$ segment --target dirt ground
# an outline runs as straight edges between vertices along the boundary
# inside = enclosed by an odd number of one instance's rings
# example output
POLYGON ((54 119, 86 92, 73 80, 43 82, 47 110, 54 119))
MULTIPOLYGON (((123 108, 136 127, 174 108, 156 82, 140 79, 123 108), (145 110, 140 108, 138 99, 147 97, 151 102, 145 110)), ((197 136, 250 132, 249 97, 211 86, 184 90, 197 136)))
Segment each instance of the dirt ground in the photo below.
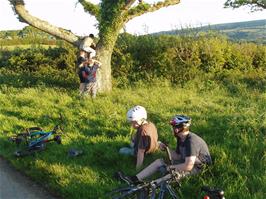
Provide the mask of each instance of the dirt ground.
POLYGON ((21 174, 16 170, 5 160, 0 156, 0 199, 60 199, 55 197, 50 194, 45 190, 25 176, 21 174))

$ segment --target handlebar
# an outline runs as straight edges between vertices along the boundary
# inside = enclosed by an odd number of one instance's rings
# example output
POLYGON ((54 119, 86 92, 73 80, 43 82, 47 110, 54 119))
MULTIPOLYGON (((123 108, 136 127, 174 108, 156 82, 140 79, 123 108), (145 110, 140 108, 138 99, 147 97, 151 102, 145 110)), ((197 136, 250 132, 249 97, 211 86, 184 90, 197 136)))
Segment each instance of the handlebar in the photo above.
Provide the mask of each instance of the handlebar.
POLYGON ((64 134, 63 128, 59 125, 57 125, 53 128, 52 132, 55 134, 58 134, 58 129, 60 132, 60 134, 64 134))

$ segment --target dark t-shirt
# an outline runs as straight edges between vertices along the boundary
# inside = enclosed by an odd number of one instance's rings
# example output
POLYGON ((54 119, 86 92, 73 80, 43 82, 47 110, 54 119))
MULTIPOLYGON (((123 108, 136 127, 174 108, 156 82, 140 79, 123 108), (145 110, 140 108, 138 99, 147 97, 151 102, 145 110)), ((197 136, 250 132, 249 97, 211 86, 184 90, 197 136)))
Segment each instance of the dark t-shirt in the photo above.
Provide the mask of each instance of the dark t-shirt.
POLYGON ((89 71, 87 66, 83 66, 79 68, 79 73, 78 76, 79 74, 80 83, 87 83, 88 81, 89 71))
POLYGON ((152 122, 149 122, 145 124, 138 128, 134 141, 134 151, 136 155, 139 149, 145 149, 145 153, 149 153, 153 152, 157 149, 157 145, 158 137, 157 130, 155 126, 152 122))
POLYGON ((212 161, 211 158, 208 147, 206 143, 202 138, 195 134, 191 132, 187 135, 187 136, 183 143, 178 137, 177 142, 176 152, 181 155, 181 158, 182 162, 185 162, 185 158, 191 156, 196 156, 195 166, 199 168, 202 167, 203 164, 211 164, 212 161))
POLYGON ((82 64, 88 60, 84 57, 82 56, 79 56, 77 60, 77 68, 79 69, 78 72, 79 77, 80 81, 80 83, 85 83, 86 79, 84 77, 84 73, 85 71, 87 74, 85 66, 86 65, 82 64))
POLYGON ((97 70, 99 69, 99 65, 98 64, 94 64, 91 66, 86 67, 88 68, 88 75, 86 81, 89 82, 96 82, 97 80, 96 81, 97 70))

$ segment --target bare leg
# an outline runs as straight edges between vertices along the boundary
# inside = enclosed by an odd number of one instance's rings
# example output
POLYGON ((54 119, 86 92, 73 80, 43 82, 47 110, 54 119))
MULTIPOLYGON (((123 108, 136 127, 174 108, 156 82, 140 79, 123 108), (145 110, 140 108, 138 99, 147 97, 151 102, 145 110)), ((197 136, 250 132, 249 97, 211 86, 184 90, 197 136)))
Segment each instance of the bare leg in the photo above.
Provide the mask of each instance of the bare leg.
POLYGON ((158 184, 162 182, 163 181, 165 181, 171 178, 171 174, 168 174, 164 176, 153 181, 157 184, 158 184))
POLYGON ((85 89, 85 83, 80 83, 79 92, 80 90, 80 95, 82 95, 84 93, 85 89))
POLYGON ((165 165, 164 161, 162 160, 164 159, 158 159, 156 160, 147 167, 141 171, 141 172, 136 175, 139 180, 141 180, 145 179, 145 178, 150 176, 156 172, 158 171, 161 166, 165 165))

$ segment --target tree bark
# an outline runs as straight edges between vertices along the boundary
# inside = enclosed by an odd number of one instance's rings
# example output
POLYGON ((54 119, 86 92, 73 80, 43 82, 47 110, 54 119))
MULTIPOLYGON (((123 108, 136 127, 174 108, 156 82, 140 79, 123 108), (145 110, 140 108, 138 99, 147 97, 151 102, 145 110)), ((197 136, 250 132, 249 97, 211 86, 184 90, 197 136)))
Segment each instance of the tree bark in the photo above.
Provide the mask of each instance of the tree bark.
POLYGON ((100 34, 100 39, 97 45, 96 52, 97 50, 97 58, 102 64, 101 68, 99 72, 98 85, 99 83, 99 91, 102 92, 108 92, 112 90, 112 80, 111 67, 111 63, 112 53, 120 31, 122 27, 122 23, 117 22, 116 25, 120 27, 115 27, 111 26, 107 31, 100 31, 99 36, 100 34))

